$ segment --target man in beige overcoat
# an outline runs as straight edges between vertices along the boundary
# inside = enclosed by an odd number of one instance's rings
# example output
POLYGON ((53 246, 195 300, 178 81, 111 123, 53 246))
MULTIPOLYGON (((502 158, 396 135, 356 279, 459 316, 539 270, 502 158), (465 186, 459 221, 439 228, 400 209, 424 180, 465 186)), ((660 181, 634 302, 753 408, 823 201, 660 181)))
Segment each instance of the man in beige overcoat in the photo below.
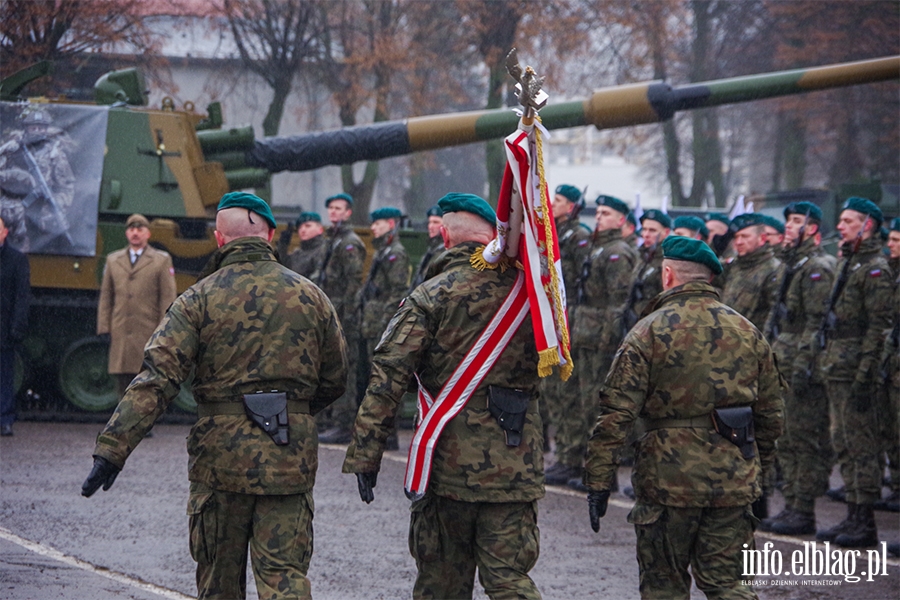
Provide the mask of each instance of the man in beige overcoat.
POLYGON ((133 214, 126 220, 126 234, 129 246, 109 254, 104 270, 99 299, 97 333, 102 336, 108 336, 110 344, 108 372, 116 377, 120 398, 137 373, 141 371, 144 347, 169 307, 176 297, 176 287, 173 264, 169 254, 148 245, 150 235, 149 222, 143 215, 133 214))

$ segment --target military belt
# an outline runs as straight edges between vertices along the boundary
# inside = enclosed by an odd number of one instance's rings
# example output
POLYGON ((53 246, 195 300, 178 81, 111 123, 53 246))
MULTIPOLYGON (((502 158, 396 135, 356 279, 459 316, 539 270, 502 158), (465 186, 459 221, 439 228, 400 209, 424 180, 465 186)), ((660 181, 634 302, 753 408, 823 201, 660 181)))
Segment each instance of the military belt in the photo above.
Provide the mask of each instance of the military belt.
MULTIPOLYGON (((220 415, 245 415, 245 409, 244 404, 240 401, 223 401, 219 402, 212 402, 198 403, 197 408, 197 413, 199 417, 206 417, 220 415)), ((310 414, 310 404, 308 400, 287 400, 287 407, 288 413, 301 414, 310 414)))
POLYGON ((711 429, 714 427, 710 414, 705 415, 679 419, 672 418, 668 419, 648 419, 645 421, 647 430, 661 429, 666 428, 700 428, 711 429))

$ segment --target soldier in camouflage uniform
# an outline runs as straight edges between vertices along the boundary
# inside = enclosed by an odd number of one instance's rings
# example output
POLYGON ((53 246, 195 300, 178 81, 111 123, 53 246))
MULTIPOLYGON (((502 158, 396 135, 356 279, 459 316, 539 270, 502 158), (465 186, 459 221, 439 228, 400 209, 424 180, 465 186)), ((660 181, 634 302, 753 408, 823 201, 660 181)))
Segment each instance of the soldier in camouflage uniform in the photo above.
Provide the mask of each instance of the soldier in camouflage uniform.
MULTIPOLYGON (((412 598, 472 598, 476 570, 489 598, 541 598, 528 573, 538 558, 537 500, 544 495, 542 427, 538 407, 538 358, 530 316, 526 318, 457 416, 450 419, 434 447, 430 481, 425 496, 412 502, 408 545, 418 570, 412 598), (511 447, 488 405, 488 393, 515 392, 509 388, 520 389, 527 401, 520 445, 511 447)), ((449 194, 439 201, 444 214, 443 237, 448 250, 440 256, 439 273, 414 290, 391 320, 375 352, 372 375, 343 465, 344 473, 356 473, 362 500, 371 502, 385 442, 400 409, 402 395, 419 377, 420 385, 436 397, 506 299, 517 277, 517 269, 475 270, 469 259, 493 238, 496 216, 485 200, 469 194, 449 194)))
POLYGON ((278 251, 281 263, 297 273, 314 282, 318 281, 324 261, 326 248, 326 240, 319 213, 305 211, 300 213, 292 228, 288 227, 279 238, 278 251), (296 229, 300 242, 299 247, 289 253, 290 239, 294 229, 296 229))
MULTIPOLYGON (((578 216, 584 205, 583 193, 573 185, 563 184, 556 188, 551 204, 555 222, 560 253, 560 260, 566 294, 567 315, 571 322, 575 297, 577 278, 590 249, 591 230, 581 223, 578 216)), ((578 394, 577 382, 571 378, 565 382, 556 377, 546 377, 541 380, 541 414, 545 432, 552 422, 557 436, 556 447, 565 446, 565 440, 559 440, 559 432, 576 430, 581 419, 581 404, 578 394), (564 419, 571 422, 563 423, 564 419)), ((557 453, 557 462, 567 462, 560 461, 557 453)))
POLYGON ((313 415, 343 393, 346 379, 346 350, 337 316, 326 296, 314 285, 278 263, 270 244, 276 224, 266 203, 251 194, 232 192, 222 197, 216 221, 216 238, 220 247, 210 263, 209 274, 176 299, 145 348, 144 370, 136 377, 96 442, 92 471, 83 485, 82 494, 89 497, 101 486, 108 490, 131 452, 178 393, 180 384, 195 370, 192 386, 199 417, 188 438, 190 493, 188 505, 191 556, 197 561, 198 598, 236 599, 245 597, 248 547, 260 599, 312 597, 307 572, 312 551, 313 488, 317 469, 317 439, 313 415), (252 406, 273 421, 274 432, 268 432, 245 412, 252 406), (259 406, 268 398, 269 410, 259 406))
POLYGON ((675 218, 672 224, 672 233, 679 236, 687 237, 704 241, 708 239, 709 235, 709 231, 703 220, 698 217, 692 216, 680 216, 675 218))
POLYGON ((636 250, 640 247, 638 242, 640 237, 637 231, 637 219, 635 216, 633 211, 629 211, 626 217, 626 221, 622 228, 622 237, 630 246, 636 250))
POLYGON ((27 253, 30 249, 26 223, 24 200, 34 188, 34 180, 26 171, 16 168, 0 169, 0 214, 9 232, 8 242, 22 252, 27 253))
POLYGON ((774 256, 779 260, 783 261, 788 248, 785 244, 785 224, 773 216, 764 214, 762 216, 764 227, 766 234, 766 243, 772 247, 774 256))
POLYGON ((890 495, 883 500, 876 503, 876 507, 897 512, 900 508, 900 217, 892 220, 887 243, 890 257, 888 261, 894 277, 893 326, 887 334, 881 363, 882 367, 879 373, 880 387, 879 399, 882 403, 880 409, 883 437, 891 474, 890 495))
POLYGON ((730 228, 731 222, 728 216, 722 213, 710 213, 706 219, 706 226, 709 233, 706 239, 707 244, 712 248, 720 260, 733 257, 735 254, 731 244, 733 233, 730 228))
POLYGON ((725 282, 722 297, 723 302, 747 318, 760 330, 764 330, 770 312, 775 302, 778 290, 778 270, 781 263, 773 256, 773 248, 768 245, 762 216, 754 212, 736 216, 731 225, 734 235, 733 244, 738 256, 732 261, 727 263, 723 274, 725 282))
POLYGON ((883 448, 873 441, 879 430, 875 389, 885 332, 892 326, 892 279, 878 233, 883 218, 880 210, 871 200, 855 197, 845 201, 837 227, 841 237, 841 258, 831 296, 833 300, 828 317, 827 340, 822 361, 829 404, 832 441, 844 483, 848 510, 847 518, 836 526, 817 532, 817 540, 834 542, 845 547, 871 546, 878 542, 873 506, 881 496, 881 472, 879 466, 879 453, 883 448))
POLYGON ((709 281, 722 267, 711 249, 702 241, 672 235, 664 241, 663 285, 665 290, 647 309, 652 312, 635 326, 622 342, 601 393, 601 412, 589 442, 585 471, 591 527, 599 532, 599 519, 605 514, 611 481, 617 465, 616 455, 637 419, 643 419, 648 431, 639 439, 632 479, 637 500, 627 519, 635 525, 641 594, 643 598, 690 598, 691 577, 708 598, 757 598, 751 586, 740 583, 753 577, 743 574, 742 550, 754 548, 754 522, 750 504, 761 495, 761 471, 774 463, 776 440, 782 429, 781 379, 771 350, 761 332, 742 316, 719 301, 709 281), (720 415, 724 408, 738 413, 738 419, 730 420, 740 439, 750 421, 755 428, 755 440, 739 446, 729 440, 720 415))
POLYGON ((639 261, 635 268, 632 285, 629 295, 626 311, 626 318, 629 322, 629 329, 641 316, 644 309, 655 296, 662 292, 661 268, 663 258, 660 246, 662 242, 669 234, 671 230, 671 220, 667 214, 655 209, 649 209, 641 216, 641 235, 643 239, 643 243, 639 251, 639 261))
POLYGON ((778 441, 778 459, 783 472, 785 508, 783 512, 762 522, 760 529, 787 535, 815 534, 815 498, 826 493, 833 463, 833 454, 828 428, 828 407, 824 382, 816 367, 816 333, 824 315, 825 306, 833 283, 836 260, 820 248, 822 211, 810 202, 797 202, 785 207, 784 214, 787 222, 785 238, 790 249, 778 274, 778 295, 767 323, 765 333, 772 343, 782 374, 790 385, 785 391, 785 432, 778 441))
POLYGON ((555 485, 564 484, 580 485, 585 447, 591 426, 597 415, 597 404, 599 389, 623 334, 624 323, 623 314, 638 253, 622 239, 621 229, 629 210, 623 200, 601 194, 597 199, 597 225, 590 253, 584 261, 577 285, 575 303, 570 329, 574 371, 569 381, 572 389, 577 385, 580 408, 570 411, 579 418, 562 421, 558 424, 556 462, 546 473, 546 483, 555 485))
POLYGON ((361 324, 359 319, 358 302, 363 280, 363 269, 366 258, 366 247, 348 223, 352 214, 353 198, 347 194, 341 193, 330 197, 325 202, 331 226, 327 232, 325 255, 321 272, 317 283, 330 299, 336 310, 347 341, 349 365, 347 386, 345 394, 317 419, 320 432, 320 441, 326 443, 346 443, 349 439, 349 431, 355 417, 357 408, 357 378, 361 324))
POLYGON ((419 285, 430 277, 429 268, 435 260, 444 249, 443 239, 440 233, 440 228, 443 222, 442 213, 439 206, 435 205, 429 209, 426 214, 428 219, 427 228, 429 239, 428 246, 418 265, 409 290, 410 293, 419 285))

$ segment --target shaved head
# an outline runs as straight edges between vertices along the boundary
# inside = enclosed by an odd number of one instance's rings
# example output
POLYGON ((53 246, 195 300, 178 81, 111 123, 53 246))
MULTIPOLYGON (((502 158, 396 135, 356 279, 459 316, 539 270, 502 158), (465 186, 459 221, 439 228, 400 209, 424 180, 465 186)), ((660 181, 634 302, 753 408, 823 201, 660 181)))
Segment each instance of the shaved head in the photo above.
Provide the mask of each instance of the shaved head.
POLYGON ((258 214, 243 208, 233 207, 220 210, 216 216, 216 237, 219 247, 241 237, 258 237, 270 242, 275 230, 270 228, 266 220, 258 214))
POLYGON ((459 211, 444 214, 443 218, 442 229, 444 236, 445 247, 450 248, 467 241, 474 241, 486 244, 493 238, 495 231, 494 226, 488 223, 482 218, 471 213, 459 211))

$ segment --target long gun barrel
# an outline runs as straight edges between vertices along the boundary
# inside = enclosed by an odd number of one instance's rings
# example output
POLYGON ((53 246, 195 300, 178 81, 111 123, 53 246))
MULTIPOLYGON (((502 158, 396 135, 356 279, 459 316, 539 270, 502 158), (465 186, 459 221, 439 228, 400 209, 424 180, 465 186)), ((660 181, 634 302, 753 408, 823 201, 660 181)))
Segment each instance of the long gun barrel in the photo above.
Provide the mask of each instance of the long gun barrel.
MULTIPOLYGON (((590 98, 545 106, 540 112, 542 123, 548 130, 593 125, 600 130, 666 121, 680 111, 746 102, 831 88, 898 79, 900 75, 900 56, 724 79, 673 87, 658 80, 598 89, 590 98)), ((381 159, 415 152, 502 138, 515 130, 519 117, 509 109, 496 109, 417 117, 318 133, 258 140, 246 152, 243 163, 246 168, 267 170, 272 173, 284 171, 305 171, 327 166, 381 159)))

